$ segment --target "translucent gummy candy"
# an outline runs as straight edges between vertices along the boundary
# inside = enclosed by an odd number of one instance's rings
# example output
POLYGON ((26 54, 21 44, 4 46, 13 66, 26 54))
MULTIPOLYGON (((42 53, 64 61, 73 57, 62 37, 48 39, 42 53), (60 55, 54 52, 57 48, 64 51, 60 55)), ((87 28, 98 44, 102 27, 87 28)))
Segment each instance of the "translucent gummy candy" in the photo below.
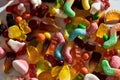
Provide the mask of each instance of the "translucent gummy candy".
POLYGON ((106 24, 102 23, 101 23, 96 33, 96 36, 100 38, 104 38, 102 37, 106 34, 108 34, 108 26, 106 24))
POLYGON ((14 38, 12 39, 17 38, 21 36, 21 31, 17 25, 15 25, 8 28, 8 34, 9 38, 14 38))

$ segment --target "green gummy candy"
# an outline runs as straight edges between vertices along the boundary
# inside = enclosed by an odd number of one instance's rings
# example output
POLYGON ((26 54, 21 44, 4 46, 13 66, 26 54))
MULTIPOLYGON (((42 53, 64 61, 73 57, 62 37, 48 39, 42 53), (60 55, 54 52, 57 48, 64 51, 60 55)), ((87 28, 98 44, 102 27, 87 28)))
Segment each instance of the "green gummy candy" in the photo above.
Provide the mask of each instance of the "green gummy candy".
POLYGON ((104 41, 107 41, 108 40, 108 36, 109 35, 105 34, 103 36, 104 41))
POLYGON ((99 18, 99 16, 97 12, 96 14, 92 15, 92 19, 95 20, 99 18))
POLYGON ((64 5, 64 10, 66 14, 70 17, 75 17, 75 12, 71 9, 72 3, 68 2, 67 1, 64 5))
POLYGON ((103 60, 102 63, 102 67, 104 71, 105 74, 111 76, 113 76, 115 73, 115 69, 110 67, 109 62, 107 60, 103 60))
POLYGON ((78 28, 85 29, 86 29, 86 26, 84 24, 80 24, 79 23, 78 28))
POLYGON ((115 45, 117 42, 117 35, 115 34, 111 34, 110 37, 110 39, 104 42, 103 47, 106 48, 110 48, 110 47, 115 45))

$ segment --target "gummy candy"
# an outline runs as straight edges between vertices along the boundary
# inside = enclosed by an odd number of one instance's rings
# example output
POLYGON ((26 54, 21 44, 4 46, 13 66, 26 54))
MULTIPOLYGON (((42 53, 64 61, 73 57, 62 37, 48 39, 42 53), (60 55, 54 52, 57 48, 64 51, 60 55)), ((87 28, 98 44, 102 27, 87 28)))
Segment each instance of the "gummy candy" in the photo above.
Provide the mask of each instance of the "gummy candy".
POLYGON ((7 28, 7 26, 3 24, 0 24, 0 34, 2 34, 7 28))
POLYGON ((47 54, 44 56, 44 59, 50 62, 52 66, 52 67, 57 66, 57 60, 53 55, 47 54))
POLYGON ((71 76, 70 73, 70 69, 68 65, 64 65, 60 72, 58 76, 59 80, 70 80, 71 76))
POLYGON ((15 60, 16 56, 16 54, 11 52, 7 52, 7 54, 5 55, 7 55, 5 60, 4 63, 4 71, 5 73, 9 73, 9 71, 12 67, 12 61, 15 60))
POLYGON ((58 76, 59 73, 62 68, 63 67, 57 66, 56 66, 52 68, 51 73, 52 77, 54 77, 58 76))
POLYGON ((15 25, 15 21, 14 16, 13 14, 7 14, 6 19, 8 28, 9 27, 10 27, 14 25, 15 25))
POLYGON ((40 56, 38 50, 38 49, 33 46, 27 46, 27 52, 29 57, 30 63, 35 64, 36 63, 40 60, 40 56))
POLYGON ((34 15, 39 17, 42 18, 44 17, 46 12, 48 11, 49 7, 45 4, 40 4, 42 5, 38 6, 34 9, 35 8, 31 9, 31 15, 34 15))
POLYGON ((93 52, 90 59, 89 64, 89 72, 93 72, 94 70, 97 66, 101 58, 101 53, 95 52, 93 52))
POLYGON ((37 68, 44 71, 52 69, 51 68, 51 64, 46 60, 40 60, 35 64, 37 64, 37 68))
POLYGON ((25 21, 27 20, 23 20, 18 23, 20 24, 18 24, 20 29, 23 34, 27 34, 31 32, 31 29, 29 27, 27 22, 25 21))
POLYGON ((52 76, 50 72, 49 71, 45 71, 43 72, 38 75, 38 79, 41 80, 55 80, 52 76))
POLYGON ((102 23, 101 23, 96 33, 96 36, 100 38, 104 38, 102 37, 106 34, 108 34, 108 26, 106 24, 102 23))
POLYGON ((12 39, 20 37, 22 33, 21 32, 21 31, 17 25, 15 25, 8 28, 8 34, 9 38, 13 38, 12 39))
MULTIPOLYGON (((6 58, 4 64, 4 72, 8 74, 12 66, 17 71, 23 75, 18 76, 12 75, 9 79, 32 80, 85 80, 89 79, 104 80, 110 80, 109 76, 110 77, 116 80, 119 80, 120 72, 119 65, 114 63, 114 56, 119 56, 120 43, 119 32, 119 25, 113 28, 109 27, 107 22, 104 22, 107 14, 109 18, 109 15, 104 12, 109 6, 109 0, 18 0, 18 3, 13 4, 7 7, 6 10, 7 12, 5 25, 4 22, 0 22, 0 34, 2 34, 0 37, 4 37, 6 39, 0 40, 0 46, 5 50, 6 54, 6 58), (18 59, 22 59, 21 58, 26 60, 30 66, 28 70, 28 66, 21 66, 20 64, 24 64, 24 62, 19 64, 19 63, 18 59), (116 44, 109 48, 109 42, 104 45, 104 43, 110 39, 114 39, 112 41, 116 43, 116 44), (10 51, 6 49, 6 47, 2 42, 7 40, 6 44, 10 51), (114 33, 115 39, 111 38, 111 32, 114 33), (110 66, 109 64, 110 61, 110 66), (113 75, 111 76, 108 75, 113 75)), ((111 21, 114 20, 110 17, 111 21)), ((118 14, 117 16, 119 16, 119 12, 118 14)))
POLYGON ((88 20, 81 17, 75 17, 73 20, 73 24, 76 26, 81 23, 82 24, 83 24, 88 27, 90 24, 90 22, 88 20))
POLYGON ((36 72, 37 74, 37 66, 34 64, 29 64, 29 72, 28 72, 31 78, 32 77, 36 77, 37 76, 36 72), (34 70, 33 71, 33 69, 34 69, 34 70))

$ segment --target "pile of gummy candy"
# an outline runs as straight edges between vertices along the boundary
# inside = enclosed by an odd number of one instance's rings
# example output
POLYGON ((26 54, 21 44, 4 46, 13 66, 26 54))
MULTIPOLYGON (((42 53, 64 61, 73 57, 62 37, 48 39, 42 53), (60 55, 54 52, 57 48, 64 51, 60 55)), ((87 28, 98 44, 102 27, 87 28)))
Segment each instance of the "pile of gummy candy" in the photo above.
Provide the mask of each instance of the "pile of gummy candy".
POLYGON ((6 75, 11 73, 11 70, 14 70, 20 74, 19 76, 11 75, 13 76, 8 76, 7 80, 120 80, 120 37, 119 39, 120 31, 120 10, 109 10, 107 13, 106 11, 110 6, 109 0, 19 0, 18 3, 14 3, 15 0, 8 0, 8 3, 4 6, 0 8, 0 14, 5 8, 6 12, 6 24, 1 19, 0 26, 0 34, 3 39, 5 43, 3 47, 0 41, 0 59, 5 58, 3 65, 3 70, 6 75), (6 44, 7 48, 5 46, 6 44))

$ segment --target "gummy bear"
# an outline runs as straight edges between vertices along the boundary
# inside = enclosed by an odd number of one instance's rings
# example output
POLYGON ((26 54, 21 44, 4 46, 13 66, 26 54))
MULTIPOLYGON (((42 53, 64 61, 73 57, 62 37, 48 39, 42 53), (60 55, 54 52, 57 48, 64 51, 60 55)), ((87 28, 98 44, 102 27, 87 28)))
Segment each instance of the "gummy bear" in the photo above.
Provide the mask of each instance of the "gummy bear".
POLYGON ((104 38, 102 37, 106 34, 108 34, 108 26, 106 24, 102 23, 101 23, 96 33, 96 36, 100 38, 104 38))
POLYGON ((8 37, 13 39, 16 38, 20 37, 22 33, 21 32, 21 31, 17 25, 15 25, 8 28, 8 37))
POLYGON ((23 20, 18 23, 20 24, 18 24, 23 34, 27 34, 31 32, 31 29, 30 29, 26 20, 23 20))

